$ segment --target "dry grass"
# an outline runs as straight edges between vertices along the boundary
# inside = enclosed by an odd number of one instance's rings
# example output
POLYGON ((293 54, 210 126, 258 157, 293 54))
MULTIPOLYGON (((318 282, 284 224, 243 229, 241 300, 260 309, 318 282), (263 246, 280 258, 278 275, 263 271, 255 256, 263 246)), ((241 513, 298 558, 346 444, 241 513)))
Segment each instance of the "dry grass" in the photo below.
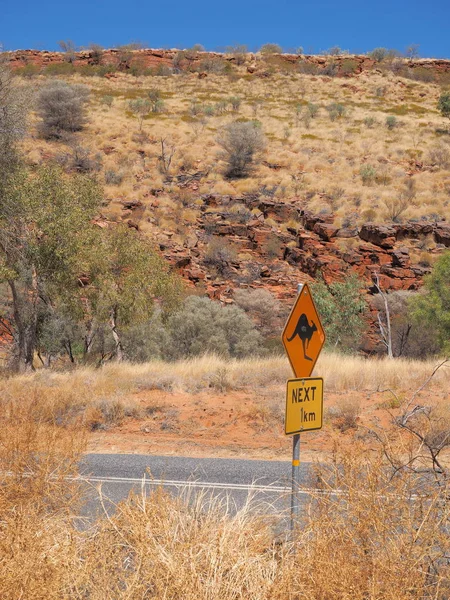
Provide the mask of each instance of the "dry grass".
MULTIPOLYGON (((145 420, 155 407, 162 420, 169 420, 171 405, 167 402, 171 392, 194 394, 209 390, 216 394, 224 394, 230 391, 257 392, 251 406, 244 411, 249 420, 252 412, 257 427, 266 428, 280 421, 280 407, 270 399, 282 397, 286 379, 293 377, 287 360, 284 356, 265 358, 251 358, 243 360, 227 360, 214 356, 205 356, 200 358, 172 363, 156 361, 143 364, 111 363, 100 369, 82 367, 66 372, 41 370, 29 375, 16 376, 0 380, 0 406, 32 401, 35 418, 42 422, 65 426, 81 425, 89 430, 104 429, 119 426, 128 418, 145 420), (151 392, 159 389, 164 399, 153 397, 144 406, 139 403, 140 392, 151 392)), ((360 391, 368 393, 391 389, 407 395, 415 390, 430 376, 437 361, 424 361, 376 359, 367 359, 323 352, 315 369, 315 374, 324 378, 326 392, 360 391)), ((450 384, 450 367, 444 366, 433 376, 432 387, 440 395, 445 394, 450 384)), ((332 420, 346 423, 349 416, 354 422, 358 415, 353 406, 339 406, 334 409, 332 420)))
POLYGON ((449 513, 447 490, 421 487, 421 495, 411 500, 411 492, 418 488, 416 479, 402 474, 393 480, 380 454, 356 446, 336 456, 332 467, 317 469, 317 481, 323 490, 302 514, 301 526, 290 541, 284 533, 275 535, 273 526, 285 531, 286 523, 279 522, 279 515, 269 515, 251 501, 235 512, 231 504, 187 491, 178 499, 160 489, 151 494, 135 494, 117 506, 114 516, 106 515, 88 529, 78 530, 74 517, 79 513, 79 485, 71 480, 82 445, 79 441, 80 432, 41 421, 34 400, 25 398, 19 403, 8 402, 0 437, 0 593, 2 600, 126 600, 180 600, 228 600, 250 598, 254 600, 349 600, 410 600, 422 598, 442 600, 449 595, 448 535, 449 513), (330 493, 338 487, 340 495, 330 493))
MULTIPOLYGON (((129 198, 141 200, 146 208, 152 206, 150 217, 155 229, 142 219, 147 233, 155 233, 160 226, 181 236, 178 201, 169 210, 163 201, 173 197, 177 185, 164 182, 165 176, 160 170, 158 139, 164 137, 177 148, 170 173, 175 176, 186 163, 190 172, 200 170, 209 172, 195 191, 197 195, 213 191, 237 195, 258 190, 262 186, 274 189, 275 197, 286 199, 300 196, 313 211, 334 212, 338 225, 351 218, 353 224, 369 220, 382 221, 390 218, 391 204, 403 193, 405 180, 413 175, 416 194, 405 206, 400 218, 444 216, 448 209, 448 169, 434 160, 437 149, 449 150, 447 137, 435 133, 445 125, 436 108, 440 88, 437 84, 410 81, 389 73, 381 74, 366 72, 350 80, 295 74, 276 74, 268 79, 231 79, 211 74, 204 80, 190 75, 167 77, 134 77, 122 75, 111 81, 74 75, 69 79, 86 84, 93 90, 89 108, 89 125, 81 135, 84 144, 103 155, 103 172, 110 170, 123 174, 120 185, 106 185, 106 197, 112 200, 104 214, 118 219, 122 211, 118 200, 129 198), (217 160, 217 133, 224 125, 236 119, 249 120, 259 119, 269 142, 265 160, 248 180, 224 182, 223 167, 217 160), (165 113, 152 114, 144 122, 144 136, 135 136, 139 125, 128 109, 129 98, 142 97, 154 86, 161 90, 165 104, 165 113), (242 99, 238 113, 229 106, 224 112, 191 116, 192 101, 197 101, 197 106, 208 111, 219 102, 228 101, 231 95, 242 99), (327 107, 333 102, 344 105, 346 114, 332 121, 327 107), (363 182, 360 168, 367 165, 374 167, 375 175, 371 181, 363 182), (156 203, 147 195, 149 186, 163 189, 156 203), (308 104, 316 104, 320 109, 314 118, 307 119, 308 104), (394 115, 397 119, 397 125, 391 130, 386 125, 386 118, 394 115), (108 95, 115 97, 109 109, 101 100, 108 95)), ((61 145, 29 138, 24 144, 34 162, 61 151, 61 145)), ((45 83, 45 75, 37 77, 37 85, 45 83)))

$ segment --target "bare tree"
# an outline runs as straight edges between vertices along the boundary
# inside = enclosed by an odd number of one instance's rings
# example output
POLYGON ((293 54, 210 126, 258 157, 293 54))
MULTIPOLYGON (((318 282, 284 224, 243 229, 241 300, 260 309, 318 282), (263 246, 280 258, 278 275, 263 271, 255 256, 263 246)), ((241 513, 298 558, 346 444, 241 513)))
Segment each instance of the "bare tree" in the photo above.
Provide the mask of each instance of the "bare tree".
POLYGON ((171 163, 176 151, 175 145, 169 143, 166 138, 160 138, 160 153, 158 159, 160 166, 161 171, 165 174, 168 174, 170 169, 171 163))
POLYGON ((374 282, 375 286, 383 301, 384 305, 384 318, 380 317, 382 313, 378 312, 377 319, 383 345, 386 347, 388 358, 393 358, 392 339, 391 319, 388 298, 386 293, 381 288, 379 278, 379 274, 375 273, 374 278, 375 276, 374 282))
POLYGON ((37 103, 38 113, 42 120, 38 127, 41 135, 46 139, 53 138, 61 138, 65 132, 71 133, 81 130, 86 120, 84 108, 88 98, 89 93, 86 87, 82 85, 71 85, 61 81, 54 81, 43 87, 38 94, 37 103))
POLYGON ((75 61, 77 48, 75 44, 72 40, 68 39, 69 40, 61 40, 57 42, 63 53, 64 51, 65 56, 64 58, 67 62, 72 63, 75 61))
POLYGON ((231 179, 236 178, 240 178, 248 176, 253 165, 266 146, 265 136, 259 127, 255 123, 235 122, 225 126, 217 140, 218 144, 222 147, 223 150, 220 156, 226 163, 226 176, 231 179))

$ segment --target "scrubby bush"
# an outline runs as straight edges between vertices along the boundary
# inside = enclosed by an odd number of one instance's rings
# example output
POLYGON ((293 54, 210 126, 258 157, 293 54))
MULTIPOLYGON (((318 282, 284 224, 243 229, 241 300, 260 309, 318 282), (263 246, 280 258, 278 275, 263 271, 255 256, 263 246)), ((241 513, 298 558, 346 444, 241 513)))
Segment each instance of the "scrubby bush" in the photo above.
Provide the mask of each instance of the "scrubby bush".
POLYGON ((347 59, 342 62, 341 70, 343 75, 350 75, 356 73, 358 69, 358 65, 357 61, 351 59, 347 59))
POLYGON ((342 50, 339 46, 333 46, 326 51, 325 54, 332 56, 341 56, 342 54, 346 54, 346 51, 342 50))
POLYGON ((213 267, 219 275, 223 275, 231 263, 235 260, 237 255, 235 250, 227 240, 219 237, 213 237, 206 248, 204 261, 206 265, 213 267))
POLYGON ((144 118, 150 113, 152 106, 151 101, 143 98, 138 98, 129 102, 129 108, 132 113, 137 117, 139 124, 139 131, 142 131, 142 127, 144 118))
POLYGON ((268 290, 262 289, 237 289, 234 293, 235 303, 249 315, 256 324, 259 331, 266 337, 272 336, 281 331, 280 318, 283 312, 280 302, 268 290))
POLYGON ((360 171, 360 175, 364 186, 365 185, 371 185, 374 181, 376 177, 376 169, 372 165, 366 164, 361 166, 360 171))
POLYGON ((443 143, 435 145, 431 147, 428 153, 428 159, 431 164, 440 167, 438 168, 446 169, 450 167, 450 148, 443 143))
POLYGON ((106 95, 101 98, 102 105, 103 104, 105 104, 110 109, 114 101, 114 97, 110 95, 106 95))
POLYGON ((302 74, 311 75, 316 75, 319 71, 319 67, 314 63, 312 63, 306 60, 302 60, 298 62, 298 72, 302 74))
POLYGON ((438 110, 441 112, 442 116, 450 119, 450 92, 445 92, 441 94, 441 95, 438 102, 438 110))
POLYGON ((338 66, 335 62, 331 61, 324 66, 320 72, 320 75, 323 75, 331 77, 335 77, 338 73, 338 66))
POLYGON ((62 40, 57 42, 58 44, 64 54, 64 60, 67 62, 72 63, 75 61, 76 57, 77 48, 75 44, 72 40, 62 40))
POLYGON ((217 141, 222 148, 221 157, 226 162, 226 177, 231 178, 241 178, 249 175, 254 164, 258 157, 265 148, 266 144, 265 136, 259 127, 253 122, 236 122, 225 126, 218 138, 217 141))
POLYGON ((335 282, 328 285, 323 281, 316 282, 313 286, 314 300, 323 325, 326 332, 326 346, 345 351, 357 351, 365 328, 365 321, 364 317, 367 306, 362 291, 363 284, 356 275, 352 275, 342 282, 335 282))
POLYGON ((164 109, 164 103, 162 97, 161 91, 157 88, 153 88, 148 91, 147 95, 150 102, 151 112, 156 113, 161 113, 164 109))
POLYGON ((365 117, 363 121, 365 126, 370 129, 371 128, 376 124, 376 119, 373 117, 365 117))
POLYGON ((170 336, 162 321, 160 312, 156 312, 150 320, 140 324, 133 325, 124 330, 122 343, 124 352, 127 359, 133 362, 145 362, 157 359, 163 359, 167 357, 166 351, 169 347, 171 340, 170 336))
POLYGON ((388 49, 383 47, 378 47, 369 52, 369 57, 378 62, 381 62, 388 57, 389 53, 388 49))
POLYGON ((233 55, 234 60, 235 64, 239 66, 244 64, 246 59, 246 55, 248 51, 247 45, 238 44, 227 47, 226 52, 233 55))
POLYGON ((423 292, 414 297, 411 303, 411 313, 414 321, 423 331, 430 327, 436 332, 439 346, 443 352, 450 353, 450 288, 449 284, 450 278, 450 251, 445 252, 436 263, 431 274, 425 279, 423 292))
POLYGON ((238 112, 242 101, 240 97, 233 96, 228 99, 229 102, 233 111, 238 112))
POLYGON ((344 117, 346 113, 346 109, 345 106, 339 103, 335 102, 334 102, 327 106, 327 110, 329 114, 331 121, 335 121, 336 119, 344 117))
POLYGON ((308 103, 307 108, 308 115, 312 118, 315 118, 317 115, 319 111, 319 106, 316 104, 312 103, 308 103))
POLYGON ((261 337, 251 320, 242 309, 235 306, 224 306, 207 298, 192 296, 187 298, 181 311, 174 314, 168 321, 167 327, 171 340, 170 356, 176 358, 197 356, 206 353, 214 353, 227 357, 241 357, 256 353, 261 349, 261 337))
POLYGON ((103 47, 100 45, 95 43, 91 43, 88 48, 90 52, 90 54, 91 60, 94 65, 100 65, 103 57, 104 51, 103 47))
POLYGON ((395 116, 391 115, 389 116, 387 116, 385 123, 387 128, 390 130, 392 130, 397 127, 398 123, 398 122, 395 116))
POLYGON ((261 45, 260 52, 262 54, 277 54, 282 53, 282 48, 279 44, 273 43, 267 43, 262 46, 261 45))
POLYGON ((229 63, 221 58, 208 57, 199 62, 198 69, 199 72, 205 72, 209 73, 222 74, 230 72, 231 66, 229 63))
POLYGON ((61 81, 55 81, 48 84, 41 89, 38 95, 37 102, 37 111, 42 120, 38 127, 41 136, 47 139, 54 138, 61 138, 65 133, 78 131, 82 129, 85 122, 85 104, 88 98, 88 91, 83 85, 70 85, 61 81))
POLYGON ((108 185, 120 185, 122 182, 124 177, 122 172, 118 172, 111 169, 105 171, 105 183, 108 185))
POLYGON ((71 153, 63 154, 57 158, 57 162, 68 170, 80 173, 87 173, 99 171, 102 163, 101 156, 99 153, 93 155, 90 149, 82 146, 78 144, 74 144, 71 149, 71 153))

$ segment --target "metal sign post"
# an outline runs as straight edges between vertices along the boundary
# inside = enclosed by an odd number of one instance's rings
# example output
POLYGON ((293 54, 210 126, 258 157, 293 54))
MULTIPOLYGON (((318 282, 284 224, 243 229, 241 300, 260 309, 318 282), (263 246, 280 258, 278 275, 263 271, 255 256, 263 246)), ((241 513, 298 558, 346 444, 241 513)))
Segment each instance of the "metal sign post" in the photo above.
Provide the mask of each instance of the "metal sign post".
POLYGON ((300 432, 322 428, 323 398, 323 380, 309 378, 325 340, 325 335, 307 283, 297 285, 298 295, 282 334, 282 341, 295 375, 298 379, 287 381, 286 404, 285 433, 293 436, 291 511, 290 530, 294 530, 299 513, 300 463, 300 432))
MULTIPOLYGON (((299 502, 298 491, 300 484, 300 433, 293 435, 292 464, 291 500, 291 509, 290 530, 293 531, 299 514, 299 502)), ((300 295, 303 285, 298 283, 297 290, 298 295, 300 295)))
POLYGON ((299 512, 299 502, 298 491, 300 483, 300 433, 293 435, 292 471, 292 480, 291 503, 291 511, 290 528, 292 532, 294 530, 295 522, 298 518, 299 512))

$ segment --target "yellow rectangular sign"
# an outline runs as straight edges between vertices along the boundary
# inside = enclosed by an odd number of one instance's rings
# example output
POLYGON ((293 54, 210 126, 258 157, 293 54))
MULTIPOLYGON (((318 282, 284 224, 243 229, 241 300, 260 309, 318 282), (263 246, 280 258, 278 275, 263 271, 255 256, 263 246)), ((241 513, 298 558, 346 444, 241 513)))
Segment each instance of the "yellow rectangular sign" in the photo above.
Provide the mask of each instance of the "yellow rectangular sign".
POLYGON ((323 414, 323 378, 301 378, 288 380, 287 384, 285 426, 285 433, 289 435, 322 428, 323 414))

